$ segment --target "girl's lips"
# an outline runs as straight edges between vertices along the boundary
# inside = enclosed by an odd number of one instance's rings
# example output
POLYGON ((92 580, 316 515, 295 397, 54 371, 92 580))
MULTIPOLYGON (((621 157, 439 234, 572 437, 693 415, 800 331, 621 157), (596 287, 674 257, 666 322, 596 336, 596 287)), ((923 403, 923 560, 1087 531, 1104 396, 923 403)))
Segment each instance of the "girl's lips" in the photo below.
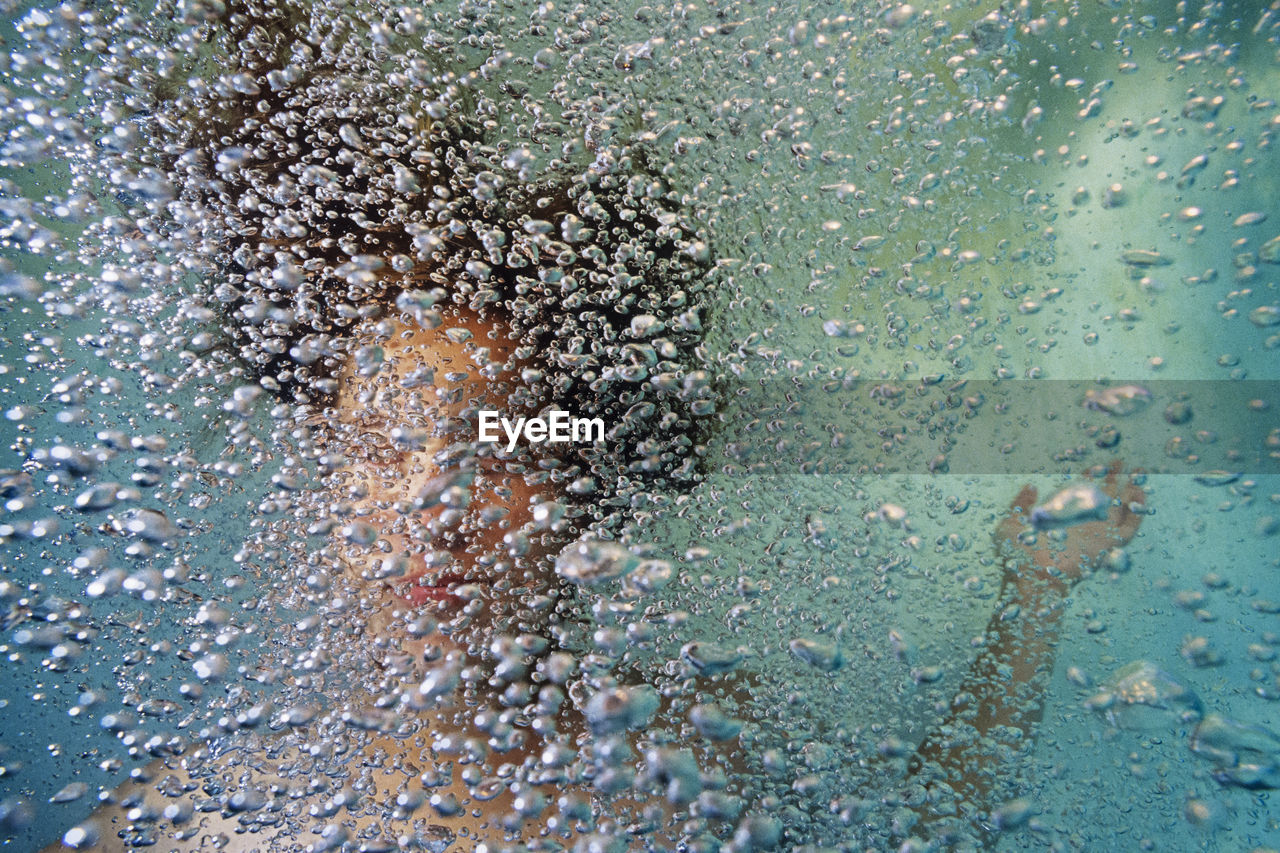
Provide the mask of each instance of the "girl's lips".
POLYGON ((443 573, 436 576, 434 582, 429 584, 418 582, 432 573, 426 572, 411 576, 403 582, 393 587, 394 594, 417 607, 436 602, 445 602, 453 606, 461 605, 462 601, 452 590, 463 583, 476 583, 456 573, 443 573))
POLYGON ((421 607, 430 603, 445 602, 452 606, 461 602, 457 596, 444 587, 432 586, 411 585, 398 591, 397 595, 415 607, 421 607))

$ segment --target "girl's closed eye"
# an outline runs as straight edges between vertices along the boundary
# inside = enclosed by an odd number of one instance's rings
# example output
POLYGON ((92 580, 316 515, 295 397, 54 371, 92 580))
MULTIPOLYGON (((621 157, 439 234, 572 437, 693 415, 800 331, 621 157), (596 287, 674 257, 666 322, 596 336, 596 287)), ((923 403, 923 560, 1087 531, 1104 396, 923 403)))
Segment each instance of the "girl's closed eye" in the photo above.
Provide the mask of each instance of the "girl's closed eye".
POLYGON ((366 432, 359 437, 357 446, 361 452, 360 463, 373 471, 390 473, 403 471, 415 457, 415 452, 403 448, 380 432, 366 432))

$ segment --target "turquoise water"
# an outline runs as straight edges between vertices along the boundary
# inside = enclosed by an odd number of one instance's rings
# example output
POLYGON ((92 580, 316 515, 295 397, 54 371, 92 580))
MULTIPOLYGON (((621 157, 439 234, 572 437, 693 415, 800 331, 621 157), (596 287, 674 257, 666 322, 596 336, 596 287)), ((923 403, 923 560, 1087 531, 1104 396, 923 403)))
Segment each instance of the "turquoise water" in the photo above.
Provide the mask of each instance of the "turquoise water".
MULTIPOLYGON (((418 833, 458 849, 917 849, 950 843, 945 816, 953 787, 967 843, 992 849, 1250 850, 1279 847, 1276 12, 1260 3, 310 5, 292 13, 370 89, 306 95, 361 127, 288 138, 284 128, 324 120, 269 93, 299 94, 303 84, 236 80, 230 56, 267 32, 218 40, 239 24, 217 5, 11 7, 4 33, 0 839, 18 851, 94 833, 105 849, 154 838, 164 850, 213 842, 359 847, 418 833), (449 118, 467 122, 501 178, 460 184, 518 187, 552 175, 605 175, 672 212, 678 237, 642 233, 643 226, 592 237, 609 254, 628 233, 644 247, 681 246, 668 277, 636 285, 682 345, 663 357, 696 393, 701 369, 716 392, 695 439, 663 448, 699 460, 700 480, 632 489, 604 481, 588 509, 632 555, 596 560, 557 605, 499 583, 480 593, 475 611, 421 630, 445 657, 394 655, 407 628, 381 628, 387 606, 351 575, 384 530, 348 531, 350 508, 323 477, 321 424, 219 348, 219 286, 252 287, 236 252, 287 214, 356 232, 353 199, 328 175, 293 169, 301 191, 268 196, 278 136, 347 151, 383 193, 367 207, 413 236, 393 208, 412 182, 386 164, 416 162, 385 139, 449 118), (1054 616, 1025 605, 1013 611, 992 536, 1028 482, 1043 501, 1094 466, 1141 470, 1137 534, 1070 588, 1054 616), (1020 661, 1041 669, 1013 704, 1028 716, 954 754, 931 779, 912 760, 931 737, 971 735, 949 713, 985 660, 982 632, 1005 658, 987 685, 1014 682, 1020 661), (569 706, 559 722, 563 754, 502 749, 504 724, 540 745, 549 714, 534 706, 558 665, 569 706), (178 820, 147 812, 108 816, 132 770, 178 820), (191 122, 183 95, 224 108, 209 124, 236 146, 191 122), (484 818, 466 821, 431 793, 469 795, 484 818), (675 293, 701 309, 700 331, 677 330, 675 293), (615 714, 590 703, 621 684, 637 706, 615 714), (694 705, 712 704, 743 723, 727 738, 694 705), (177 161, 166 145, 203 150, 207 160, 177 161), (471 646, 466 668, 448 669, 448 651, 471 646), (1031 627, 1007 648, 996 640, 1010 625, 1031 627), (280 769, 287 749, 301 750, 310 763, 280 769), (381 124, 380 109, 404 109, 406 122, 381 124)), ((1036 546, 1084 541, 1079 517, 1039 531, 1036 546)), ((437 283, 472 296, 486 278, 462 263, 437 283)), ((337 342, 334 363, 376 358, 337 342)), ((316 253, 328 262, 362 254, 344 244, 316 253)), ((577 328, 541 340, 567 353, 577 328)))

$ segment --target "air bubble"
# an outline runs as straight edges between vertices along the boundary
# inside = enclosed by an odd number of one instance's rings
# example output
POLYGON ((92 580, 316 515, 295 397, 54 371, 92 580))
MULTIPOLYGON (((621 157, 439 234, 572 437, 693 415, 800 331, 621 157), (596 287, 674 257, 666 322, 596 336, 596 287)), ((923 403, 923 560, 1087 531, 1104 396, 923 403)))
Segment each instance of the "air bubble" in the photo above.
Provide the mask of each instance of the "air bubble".
POLYGON ((1202 706, 1198 697, 1188 688, 1149 661, 1135 661, 1119 670, 1103 684, 1103 690, 1086 701, 1086 707, 1104 715, 1110 723, 1122 728, 1144 731, 1174 727, 1199 720, 1202 715, 1202 706))

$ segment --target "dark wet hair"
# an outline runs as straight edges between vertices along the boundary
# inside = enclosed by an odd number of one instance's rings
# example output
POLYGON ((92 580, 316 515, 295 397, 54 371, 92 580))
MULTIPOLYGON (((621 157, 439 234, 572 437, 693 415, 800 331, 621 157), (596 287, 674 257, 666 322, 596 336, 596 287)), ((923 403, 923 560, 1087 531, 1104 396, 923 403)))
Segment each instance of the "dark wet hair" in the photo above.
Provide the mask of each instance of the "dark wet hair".
POLYGON ((534 408, 561 408, 585 417, 602 417, 612 430, 606 452, 580 447, 563 460, 615 501, 625 502, 636 487, 685 487, 700 476, 704 435, 714 404, 713 384, 701 368, 702 317, 714 288, 707 240, 681 214, 648 152, 635 146, 598 154, 595 164, 579 172, 561 163, 537 175, 519 150, 487 144, 484 129, 466 110, 467 93, 442 57, 414 56, 396 78, 369 69, 367 59, 297 7, 232 3, 206 34, 231 68, 212 85, 175 94, 154 113, 165 167, 178 179, 179 211, 190 210, 212 249, 212 294, 226 345, 267 389, 286 399, 322 408, 334 398, 347 335, 359 320, 394 307, 412 314, 450 301, 505 324, 537 371, 522 400, 534 408), (440 93, 431 101, 409 91, 422 86, 440 93))

